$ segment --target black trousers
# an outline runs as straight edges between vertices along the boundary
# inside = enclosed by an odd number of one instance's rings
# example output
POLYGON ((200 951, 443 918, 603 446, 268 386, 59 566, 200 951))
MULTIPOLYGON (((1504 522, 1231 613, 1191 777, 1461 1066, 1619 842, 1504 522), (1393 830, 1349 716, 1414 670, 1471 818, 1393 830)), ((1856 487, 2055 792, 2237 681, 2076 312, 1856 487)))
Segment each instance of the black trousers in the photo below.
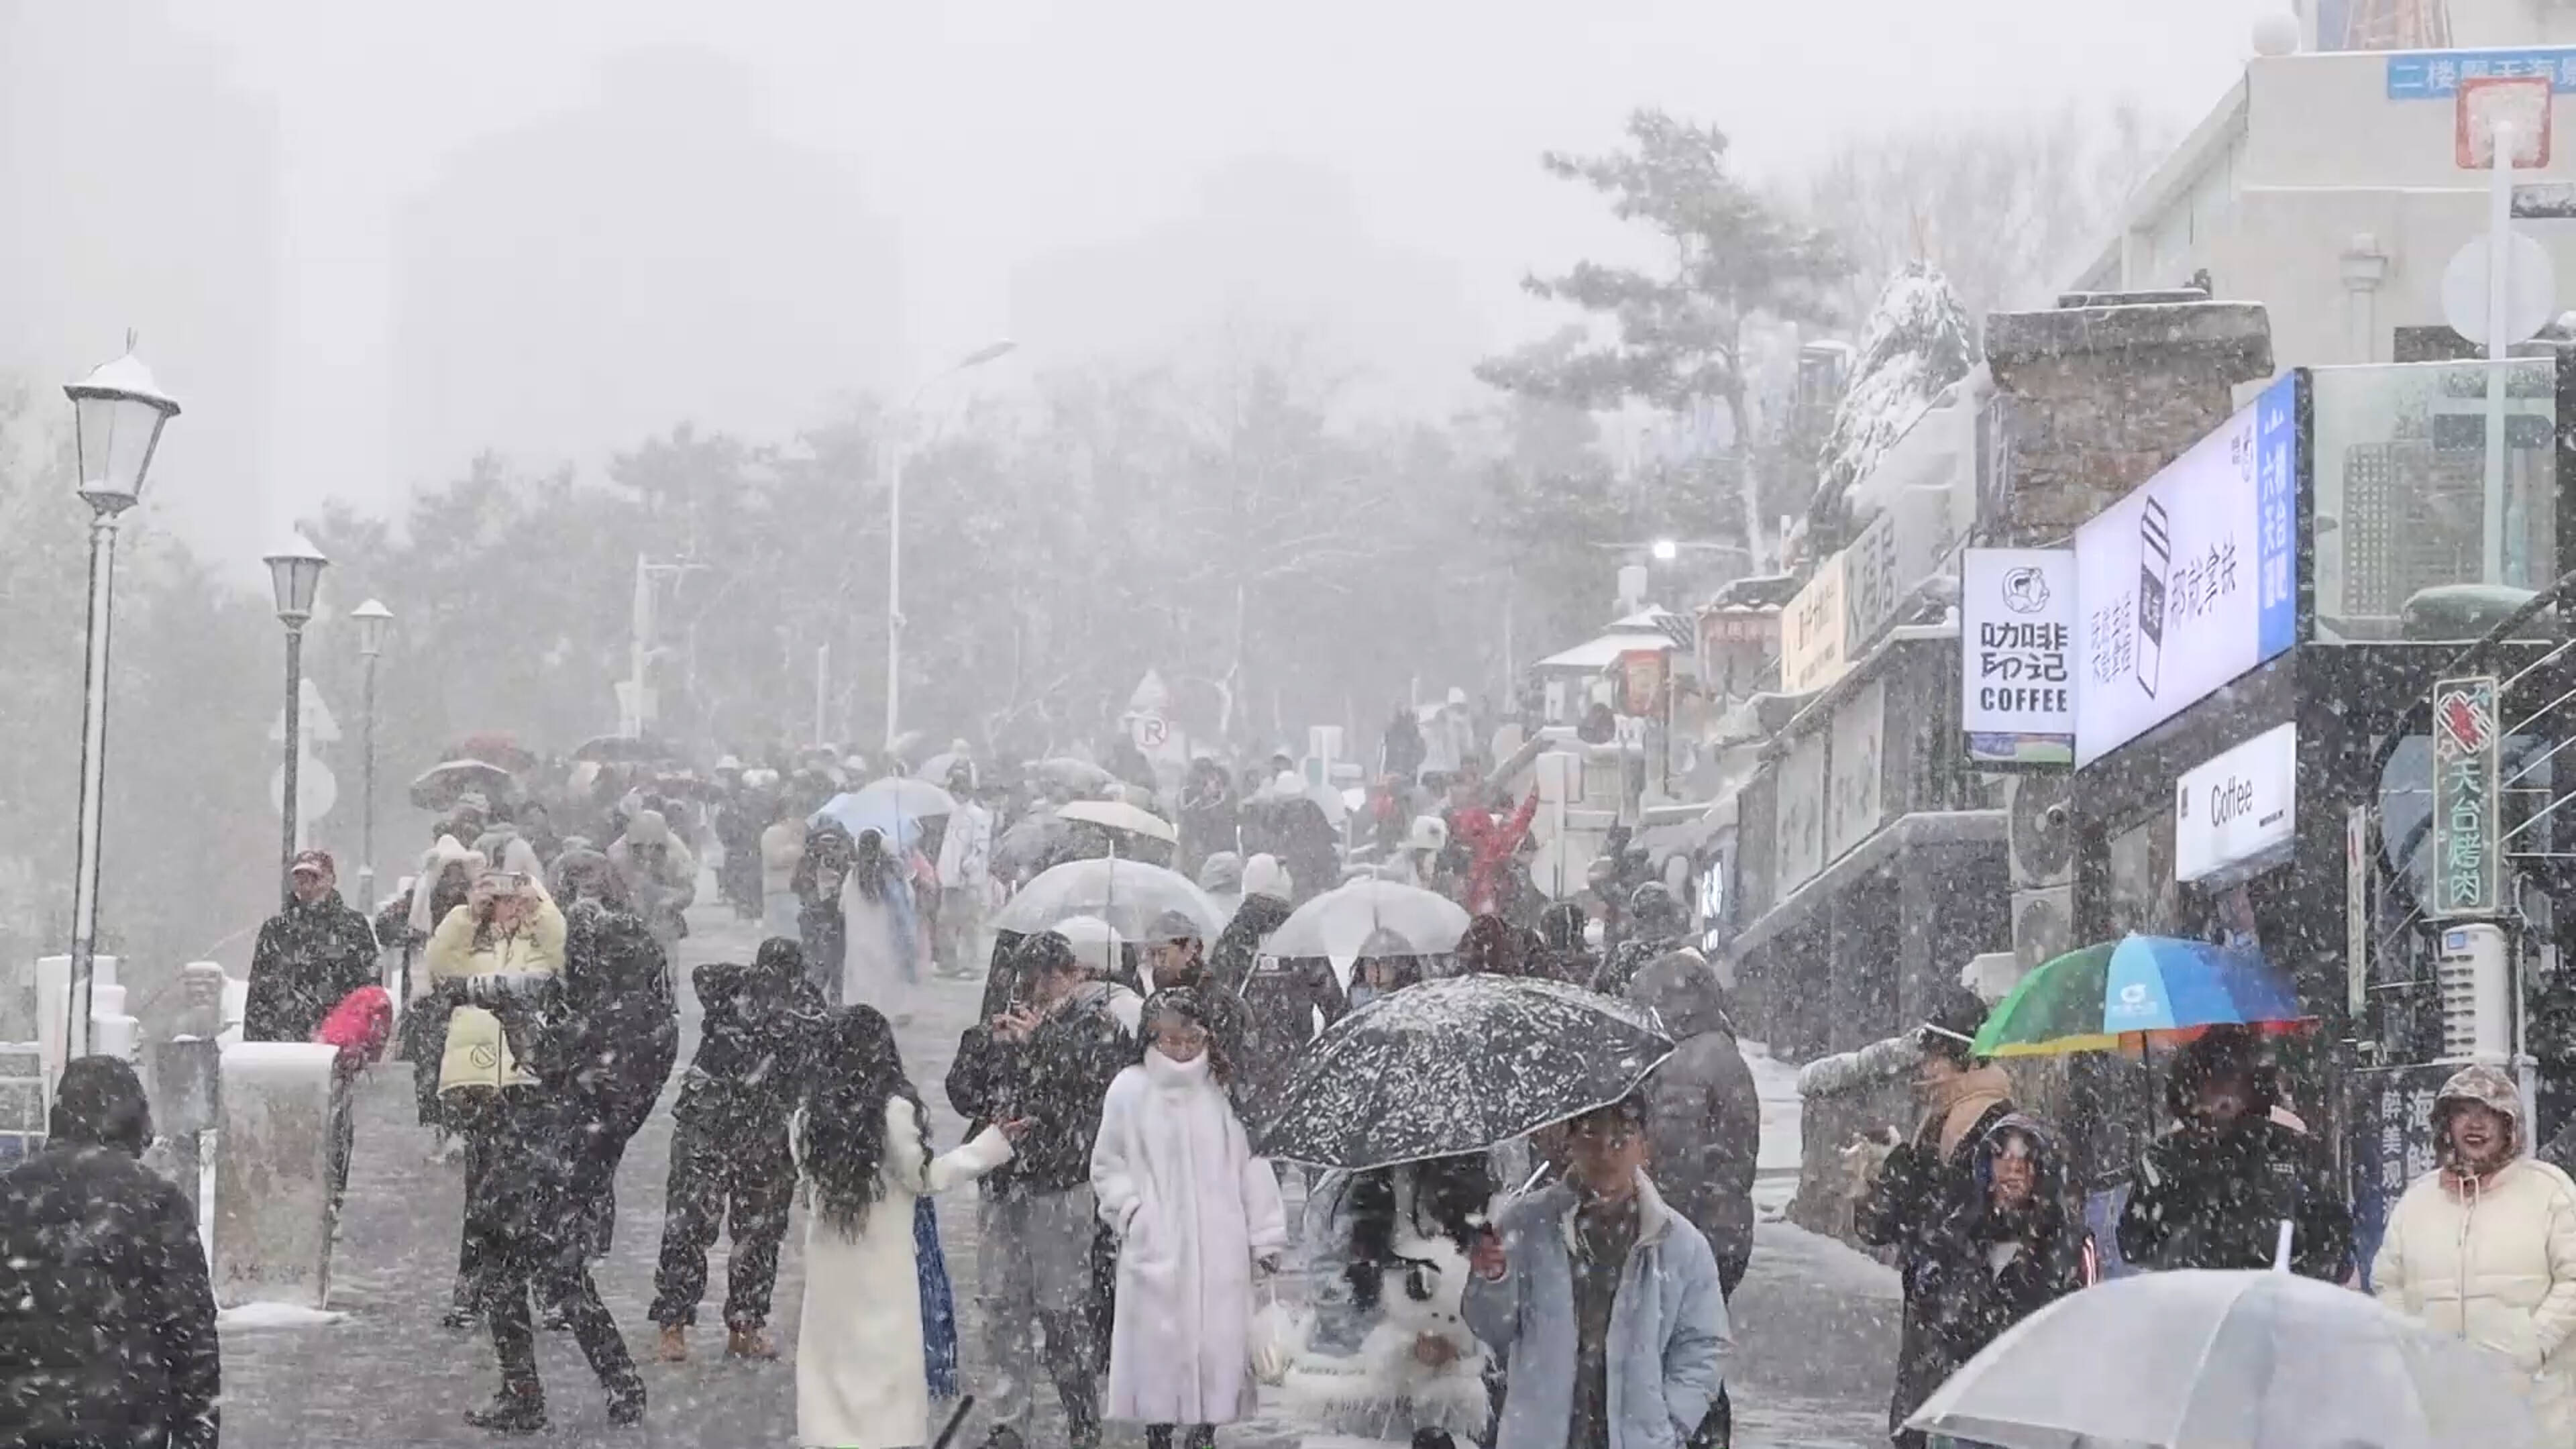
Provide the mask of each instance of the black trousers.
POLYGON ((1156 1424, 1146 1426, 1145 1436, 1148 1449, 1213 1449, 1216 1442, 1214 1426, 1156 1424))
POLYGON ((542 1285, 559 1300, 571 1330, 593 1372, 612 1400, 640 1399, 644 1390, 628 1346, 602 1301, 580 1253, 545 1243, 487 1241, 483 1248, 482 1309, 489 1324, 505 1396, 542 1402, 543 1392, 537 1364, 530 1291, 542 1285))
POLYGON ((767 1321, 794 1189, 794 1174, 785 1124, 749 1131, 682 1122, 675 1125, 666 1191, 666 1211, 651 1318, 661 1326, 692 1325, 708 1284, 708 1252, 729 1217, 733 1243, 724 1313, 725 1325, 736 1330, 762 1327, 767 1321))
POLYGON ((453 1308, 479 1312, 487 1264, 485 1236, 474 1230, 472 1205, 484 1196, 497 1151, 502 1121, 497 1104, 482 1101, 466 1102, 467 1094, 459 1094, 448 1104, 464 1145, 463 1159, 465 1199, 468 1206, 465 1224, 461 1229, 458 1265, 452 1296, 453 1308))

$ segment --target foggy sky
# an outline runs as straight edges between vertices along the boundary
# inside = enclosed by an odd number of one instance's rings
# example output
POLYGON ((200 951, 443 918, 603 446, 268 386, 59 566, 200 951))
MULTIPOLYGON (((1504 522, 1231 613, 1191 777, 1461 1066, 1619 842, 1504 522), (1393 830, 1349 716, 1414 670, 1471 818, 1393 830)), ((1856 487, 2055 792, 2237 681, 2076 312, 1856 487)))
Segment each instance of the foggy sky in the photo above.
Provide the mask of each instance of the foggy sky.
MULTIPOLYGON (((1177 0, 995 1, 980 6, 477 0, 404 10, 303 0, 84 0, 77 26, 42 0, 0 0, 0 81, 59 75, 3 113, 15 134, 0 149, 0 295, 18 315, 0 333, 0 365, 65 378, 114 353, 128 324, 191 412, 171 429, 169 521, 209 549, 250 557, 274 520, 332 494, 387 505, 409 481, 457 472, 456 438, 517 432, 513 417, 467 400, 433 443, 397 442, 408 359, 394 359, 405 246, 475 226, 471 213, 420 221, 425 197, 495 204, 463 176, 518 136, 554 134, 601 110, 608 62, 637 48, 708 52, 737 64, 751 123, 782 149, 838 167, 851 211, 882 230, 888 315, 863 298, 808 324, 848 340, 817 351, 847 378, 782 372, 775 399, 704 398, 701 424, 773 427, 852 387, 902 388, 932 361, 1029 327, 1029 354, 976 383, 1011 387, 1012 369, 1150 345, 1255 287, 1273 307, 1353 335, 1389 407, 1430 408, 1465 394, 1459 363, 1542 330, 1558 316, 1517 295, 1519 276, 1617 245, 1615 228, 1585 194, 1538 171, 1538 151, 1612 146, 1628 109, 1654 103, 1724 127, 1748 171, 1785 176, 1836 140, 1930 117, 2050 112, 2071 97, 2133 98, 2187 130, 2234 77, 2266 0, 1866 0, 1759 6, 1740 0, 1611 0, 1579 7, 1506 0, 1242 7, 1177 0), (236 204, 198 194, 188 211, 219 235, 167 223, 103 249, 83 229, 153 210, 150 200, 69 206, 98 186, 63 140, 76 113, 103 104, 131 109, 127 126, 225 157, 236 204), (1229 182, 1280 177, 1278 196, 1229 197, 1229 182)), ((550 417, 543 397, 519 406, 572 455, 633 444, 631 412, 582 405, 576 391, 550 417)), ((754 265, 707 284, 795 297, 800 283, 754 265)), ((582 344, 530 321, 517 364, 582 344)), ((497 298, 498 314, 546 318, 540 296, 497 298)))

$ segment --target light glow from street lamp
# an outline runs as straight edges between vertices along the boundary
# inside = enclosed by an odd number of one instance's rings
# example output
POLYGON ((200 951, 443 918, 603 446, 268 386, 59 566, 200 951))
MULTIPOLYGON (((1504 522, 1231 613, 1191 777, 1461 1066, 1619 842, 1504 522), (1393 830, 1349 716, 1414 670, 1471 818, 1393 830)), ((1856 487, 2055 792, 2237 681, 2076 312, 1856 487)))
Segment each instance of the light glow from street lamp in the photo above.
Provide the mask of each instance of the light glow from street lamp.
POLYGON ((1673 562, 1678 558, 1679 546, 1676 540, 1669 538, 1658 538, 1651 543, 1651 556, 1658 562, 1673 562))

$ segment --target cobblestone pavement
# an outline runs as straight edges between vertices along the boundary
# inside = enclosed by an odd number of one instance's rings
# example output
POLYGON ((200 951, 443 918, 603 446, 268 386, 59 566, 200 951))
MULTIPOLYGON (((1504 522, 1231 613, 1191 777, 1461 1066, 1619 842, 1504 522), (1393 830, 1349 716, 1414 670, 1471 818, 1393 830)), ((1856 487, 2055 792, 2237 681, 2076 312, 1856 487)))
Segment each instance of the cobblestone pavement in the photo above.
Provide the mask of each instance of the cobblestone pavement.
MULTIPOLYGON (((462 1424, 460 1413, 490 1396, 496 1379, 487 1335, 441 1329, 453 1274, 462 1195, 460 1170, 429 1160, 427 1134, 415 1125, 408 1065, 388 1064, 361 1086, 356 1154, 335 1265, 331 1306, 348 1316, 330 1325, 225 1332, 226 1442, 255 1449, 314 1446, 483 1444, 490 1438, 462 1424)), ((1885 1367, 1893 1358, 1893 1303, 1880 1301, 1864 1266, 1806 1281, 1802 1248, 1774 1256, 1766 1243, 1737 1299, 1747 1347, 1738 1370, 1738 1444, 1832 1446, 1882 1443, 1885 1367)), ((803 1288, 801 1210, 783 1253, 772 1324, 787 1354, 774 1365, 724 1362, 718 1325, 726 1249, 718 1245, 692 1363, 643 1365, 651 1405, 642 1431, 610 1428, 592 1378, 567 1334, 545 1334, 541 1356, 554 1430, 527 1443, 569 1446, 784 1446, 794 1444, 793 1340, 803 1288)), ((618 1222, 612 1255, 594 1270, 603 1296, 641 1361, 651 1350, 650 1302, 670 1137, 668 1101, 630 1147, 618 1184, 618 1222)), ((953 1146, 961 1130, 939 1086, 981 995, 978 983, 929 982, 898 1023, 908 1066, 932 1109, 936 1142, 953 1146)), ((976 1253, 972 1199, 960 1195, 940 1202, 943 1237, 959 1297, 966 1383, 971 1390, 983 1370, 971 1299, 976 1253)), ((681 951, 681 976, 703 961, 749 958, 757 933, 722 910, 699 909, 681 951)), ((1273 1414, 1222 1433, 1229 1449, 1293 1449, 1306 1436, 1273 1414)), ((697 1009, 685 997, 683 1058, 696 1039, 697 1009)), ((1142 1435, 1112 1433, 1111 1449, 1133 1449, 1142 1435)), ((981 1442, 972 1422, 961 1444, 981 1442)))

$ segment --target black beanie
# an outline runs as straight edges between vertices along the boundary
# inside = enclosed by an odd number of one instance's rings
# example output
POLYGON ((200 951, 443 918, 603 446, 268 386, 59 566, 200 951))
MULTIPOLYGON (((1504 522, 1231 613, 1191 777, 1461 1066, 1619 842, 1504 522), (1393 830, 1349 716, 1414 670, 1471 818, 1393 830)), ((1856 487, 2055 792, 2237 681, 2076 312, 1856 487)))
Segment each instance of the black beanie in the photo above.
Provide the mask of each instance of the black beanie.
POLYGON ((121 1058, 90 1054, 67 1063, 59 1080, 48 1124, 52 1141, 118 1147, 139 1157, 149 1144, 152 1131, 148 1099, 134 1069, 121 1058))

